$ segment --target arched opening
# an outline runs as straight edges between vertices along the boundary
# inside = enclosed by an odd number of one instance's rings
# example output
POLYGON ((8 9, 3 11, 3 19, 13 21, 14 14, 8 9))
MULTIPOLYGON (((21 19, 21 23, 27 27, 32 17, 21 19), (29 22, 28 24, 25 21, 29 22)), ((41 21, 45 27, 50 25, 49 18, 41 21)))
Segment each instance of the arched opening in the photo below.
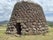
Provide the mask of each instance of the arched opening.
POLYGON ((16 23, 16 27, 15 25, 17 32, 17 34, 21 35, 21 24, 20 23, 16 23))

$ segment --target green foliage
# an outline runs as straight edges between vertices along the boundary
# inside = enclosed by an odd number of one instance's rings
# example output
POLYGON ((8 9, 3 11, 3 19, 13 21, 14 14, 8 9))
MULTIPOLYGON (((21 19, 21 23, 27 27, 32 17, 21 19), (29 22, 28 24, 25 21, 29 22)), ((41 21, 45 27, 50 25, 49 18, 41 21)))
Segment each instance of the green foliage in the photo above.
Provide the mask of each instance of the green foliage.
POLYGON ((48 22, 48 26, 53 27, 53 22, 49 22, 48 20, 47 24, 48 22))

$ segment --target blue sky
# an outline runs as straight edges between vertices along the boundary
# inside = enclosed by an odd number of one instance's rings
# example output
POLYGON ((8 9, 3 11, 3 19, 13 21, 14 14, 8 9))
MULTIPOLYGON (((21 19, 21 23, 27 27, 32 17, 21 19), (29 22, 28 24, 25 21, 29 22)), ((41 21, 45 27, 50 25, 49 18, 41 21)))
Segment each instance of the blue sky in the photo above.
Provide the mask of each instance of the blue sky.
MULTIPOLYGON (((9 20, 11 16, 13 8, 16 2, 20 0, 1 0, 0 3, 0 21, 9 20)), ((47 21, 53 21, 53 0, 33 0, 34 3, 37 3, 41 5, 44 11, 45 16, 47 21)))

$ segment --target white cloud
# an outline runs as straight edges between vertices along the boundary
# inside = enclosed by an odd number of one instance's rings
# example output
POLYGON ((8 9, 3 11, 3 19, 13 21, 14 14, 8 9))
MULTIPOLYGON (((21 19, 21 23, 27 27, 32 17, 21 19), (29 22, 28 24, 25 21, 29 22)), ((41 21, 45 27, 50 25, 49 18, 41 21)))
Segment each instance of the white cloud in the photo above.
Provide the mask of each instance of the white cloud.
POLYGON ((4 17, 2 16, 0 16, 0 19, 4 17))
POLYGON ((32 0, 35 2, 40 4, 43 8, 45 12, 49 11, 47 12, 53 12, 53 0, 32 0))
POLYGON ((53 16, 47 16, 46 19, 48 21, 53 21, 53 16))
MULTIPOLYGON (((10 18, 12 11, 13 8, 15 3, 18 1, 21 1, 19 0, 1 0, 0 3, 0 20, 6 20, 10 18), (1 17, 1 15, 2 15, 2 16, 1 17)), ((43 7, 46 17, 47 20, 52 21, 53 20, 53 16, 49 15, 49 16, 46 14, 53 14, 53 0, 31 0, 34 2, 39 4, 43 7)))

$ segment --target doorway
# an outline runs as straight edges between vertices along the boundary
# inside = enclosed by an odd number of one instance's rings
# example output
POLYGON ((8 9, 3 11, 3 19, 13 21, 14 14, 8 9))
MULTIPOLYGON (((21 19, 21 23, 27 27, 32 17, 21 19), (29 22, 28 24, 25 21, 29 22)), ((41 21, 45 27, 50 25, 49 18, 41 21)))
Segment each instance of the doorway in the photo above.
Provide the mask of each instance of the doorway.
POLYGON ((17 31, 17 34, 21 35, 21 23, 16 23, 16 26, 15 27, 17 31))

